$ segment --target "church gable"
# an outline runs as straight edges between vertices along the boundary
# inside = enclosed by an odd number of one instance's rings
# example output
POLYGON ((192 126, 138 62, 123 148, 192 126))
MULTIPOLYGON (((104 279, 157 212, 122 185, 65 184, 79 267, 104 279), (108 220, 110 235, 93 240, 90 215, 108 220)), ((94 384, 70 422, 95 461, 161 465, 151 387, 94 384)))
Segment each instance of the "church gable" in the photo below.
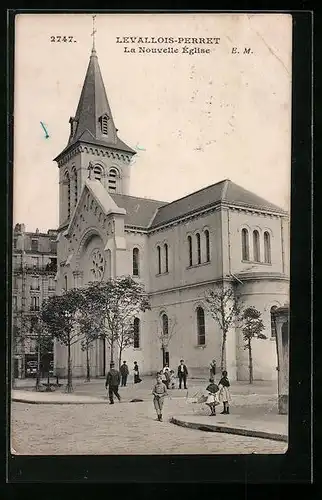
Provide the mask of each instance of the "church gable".
POLYGON ((108 216, 112 214, 125 215, 126 211, 122 208, 119 208, 100 182, 96 180, 87 179, 83 189, 82 193, 73 213, 70 223, 66 232, 66 236, 77 242, 79 237, 83 232, 86 226, 91 227, 95 227, 104 233, 106 233, 108 220, 108 216))

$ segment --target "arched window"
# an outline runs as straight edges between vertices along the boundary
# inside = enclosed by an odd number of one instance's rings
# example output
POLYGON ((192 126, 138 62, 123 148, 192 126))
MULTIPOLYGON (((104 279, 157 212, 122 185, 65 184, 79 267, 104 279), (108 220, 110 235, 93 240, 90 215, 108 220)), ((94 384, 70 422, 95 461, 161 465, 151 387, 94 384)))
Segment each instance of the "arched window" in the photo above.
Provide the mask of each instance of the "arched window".
POLYGON ((116 169, 115 168, 111 168, 109 171, 108 183, 108 187, 109 191, 114 192, 116 192, 117 181, 118 173, 116 169))
POLYGON ((135 318, 134 320, 133 331, 134 335, 133 340, 133 347, 136 348, 140 348, 140 320, 139 318, 135 318))
POLYGON ((133 251, 133 275, 135 276, 139 276, 139 250, 138 248, 134 248, 133 251))
POLYGON ((168 244, 165 243, 164 245, 165 261, 165 272, 168 272, 168 244))
POLYGON ((67 215, 68 219, 70 217, 71 209, 71 190, 70 181, 70 177, 68 172, 66 172, 65 175, 65 182, 64 182, 67 187, 67 215))
POLYGON ((205 237, 206 253, 206 262, 209 262, 210 260, 210 241, 209 232, 210 231, 206 230, 204 232, 205 237))
POLYGON ((168 334, 168 316, 164 313, 163 312, 162 319, 162 332, 163 336, 167 336, 168 334))
POLYGON ((249 261, 249 237, 248 230, 244 228, 243 230, 242 228, 242 260, 245 261, 249 261))
POLYGON ((95 165, 93 171, 93 175, 94 179, 101 181, 102 175, 102 169, 99 165, 95 165))
POLYGON ((192 237, 190 236, 188 236, 188 243, 189 259, 189 266, 192 266, 192 237))
POLYGON ((197 244, 197 261, 199 265, 201 262, 201 249, 200 234, 198 233, 196 234, 197 244))
POLYGON ((101 118, 101 126, 102 134, 104 135, 108 135, 108 117, 105 115, 104 114, 101 118))
POLYGON ((198 307, 196 311, 197 315, 197 341, 198 345, 205 345, 205 320, 204 311, 202 307, 198 307))
POLYGON ((275 312, 277 308, 277 306, 272 306, 270 310, 271 322, 271 336, 272 338, 276 338, 276 325, 275 312))
POLYGON ((254 261, 256 262, 260 262, 260 248, 259 233, 256 229, 254 232, 253 230, 253 249, 254 261))
POLYGON ((264 262, 267 263, 271 263, 271 251, 270 240, 270 236, 269 232, 265 231, 264 234, 264 262))
POLYGON ((78 178, 76 168, 73 169, 73 173, 74 191, 73 195, 74 197, 74 206, 76 206, 78 199, 78 178))
POLYGON ((161 250, 160 246, 157 246, 158 260, 158 274, 161 274, 161 250))

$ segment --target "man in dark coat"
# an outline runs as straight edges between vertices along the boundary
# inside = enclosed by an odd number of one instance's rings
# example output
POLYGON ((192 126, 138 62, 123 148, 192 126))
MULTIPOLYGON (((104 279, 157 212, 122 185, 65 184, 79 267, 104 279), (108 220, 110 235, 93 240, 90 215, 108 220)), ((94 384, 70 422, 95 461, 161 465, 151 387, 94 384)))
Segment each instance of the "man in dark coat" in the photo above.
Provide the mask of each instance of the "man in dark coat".
POLYGON ((110 363, 110 369, 108 373, 107 374, 105 388, 107 389, 108 386, 108 394, 110 402, 110 404, 114 404, 113 395, 114 394, 120 402, 121 398, 118 392, 118 388, 120 383, 120 374, 114 367, 114 363, 110 363))
POLYGON ((187 389, 186 384, 187 377, 188 373, 188 371, 183 359, 180 360, 180 364, 178 367, 178 373, 177 373, 179 381, 179 389, 181 389, 182 385, 182 380, 184 383, 184 389, 187 389))
POLYGON ((124 387, 126 386, 127 378, 129 374, 129 370, 125 360, 123 363, 120 368, 121 380, 121 386, 124 387))

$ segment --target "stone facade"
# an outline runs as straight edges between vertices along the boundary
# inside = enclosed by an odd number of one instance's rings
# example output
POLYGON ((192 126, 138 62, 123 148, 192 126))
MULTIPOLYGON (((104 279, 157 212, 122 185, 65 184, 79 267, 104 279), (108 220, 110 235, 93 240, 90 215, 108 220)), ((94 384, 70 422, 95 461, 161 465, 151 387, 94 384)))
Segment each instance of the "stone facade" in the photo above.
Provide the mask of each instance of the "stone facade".
MULTIPOLYGON (((284 211, 227 180, 222 181, 171 203, 129 196, 131 160, 135 152, 118 138, 103 86, 96 53, 92 53, 73 128, 74 139, 70 138, 67 146, 57 158, 60 182, 60 226, 58 230, 58 269, 57 294, 63 289, 83 285, 94 280, 103 280, 122 275, 130 275, 143 282, 151 300, 151 310, 142 315, 140 325, 140 348, 129 348, 123 355, 130 366, 137 360, 142 374, 154 372, 163 364, 160 337, 163 326, 163 315, 167 316, 170 341, 168 347, 170 366, 176 367, 182 357, 193 375, 208 373, 209 362, 214 358, 220 362, 221 333, 217 324, 208 313, 205 302, 205 293, 210 288, 224 283, 240 294, 245 306, 254 306, 261 311, 268 340, 254 340, 254 379, 276 379, 277 367, 275 338, 271 335, 271 306, 281 306, 288 298, 289 250, 288 216, 284 211), (82 129, 83 98, 88 94, 86 113, 93 116, 93 122, 86 118, 89 128, 82 129), (103 136, 99 127, 103 116, 107 116, 113 133, 103 136), (204 339, 200 341, 197 318, 202 307, 204 339), (94 93, 93 104, 87 87, 90 83, 94 93), (97 101, 102 104, 97 114, 97 101), (89 129, 92 139, 87 138, 89 129)), ((231 379, 248 380, 247 354, 244 350, 238 328, 232 328, 227 337, 227 368, 231 379)), ((93 375, 104 376, 109 357, 104 341, 97 341, 91 352, 93 375)), ((85 372, 84 354, 76 344, 72 354, 74 375, 84 376, 85 372)), ((56 345, 56 367, 62 376, 65 372, 66 358, 65 348, 56 345)))
POLYGON ((26 232, 24 224, 15 224, 13 239, 13 261, 12 292, 13 296, 12 307, 13 322, 12 323, 14 376, 21 378, 28 376, 28 358, 31 362, 37 355, 35 345, 31 338, 26 338, 26 331, 22 342, 19 332, 30 318, 36 317, 43 301, 55 293, 56 289, 57 259, 57 244, 56 240, 57 230, 49 230, 45 233, 35 232, 26 232))

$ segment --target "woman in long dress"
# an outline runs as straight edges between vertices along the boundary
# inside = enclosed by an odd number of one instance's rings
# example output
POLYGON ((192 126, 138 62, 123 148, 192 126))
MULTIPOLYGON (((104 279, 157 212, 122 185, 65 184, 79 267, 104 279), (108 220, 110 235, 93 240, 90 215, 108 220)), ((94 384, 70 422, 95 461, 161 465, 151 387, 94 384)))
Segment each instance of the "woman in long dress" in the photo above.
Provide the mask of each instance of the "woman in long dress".
POLYGON ((133 368, 134 374, 134 384, 142 382, 141 381, 141 379, 139 375, 139 368, 137 363, 135 360, 134 365, 134 370, 133 368))

